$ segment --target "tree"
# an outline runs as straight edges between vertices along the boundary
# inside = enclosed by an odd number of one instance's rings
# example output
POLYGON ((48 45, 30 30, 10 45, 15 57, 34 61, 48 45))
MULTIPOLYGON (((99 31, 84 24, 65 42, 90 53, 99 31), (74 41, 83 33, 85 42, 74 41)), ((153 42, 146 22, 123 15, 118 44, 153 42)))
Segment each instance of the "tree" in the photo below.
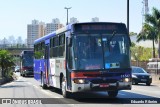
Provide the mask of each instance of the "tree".
POLYGON ((134 32, 130 32, 129 34, 130 36, 134 36, 138 34, 134 32))
POLYGON ((138 35, 137 38, 137 42, 141 41, 141 40, 145 41, 146 40, 152 40, 153 46, 153 52, 152 50, 153 54, 153 58, 155 58, 155 41, 157 41, 158 37, 157 38, 158 34, 157 36, 157 31, 155 31, 155 28, 149 24, 148 23, 144 23, 142 30, 138 35))
POLYGON ((7 75, 9 71, 9 67, 10 69, 14 64, 13 59, 10 54, 7 50, 0 50, 0 64, 2 71, 2 77, 8 76, 7 75))
MULTIPOLYGON (((160 37, 160 10, 159 10, 155 8, 152 9, 152 14, 149 14, 145 15, 145 19, 146 23, 150 24, 154 29, 155 33, 156 31, 156 37, 155 35, 156 39, 159 39, 160 37)), ((159 41, 159 48, 158 46, 159 50, 158 48, 159 58, 160 56, 160 39, 159 41)))
POLYGON ((132 60, 136 61, 134 60, 139 61, 148 61, 151 57, 152 56, 151 53, 152 49, 150 48, 146 48, 139 46, 133 46, 135 47, 131 47, 131 56, 132 60))

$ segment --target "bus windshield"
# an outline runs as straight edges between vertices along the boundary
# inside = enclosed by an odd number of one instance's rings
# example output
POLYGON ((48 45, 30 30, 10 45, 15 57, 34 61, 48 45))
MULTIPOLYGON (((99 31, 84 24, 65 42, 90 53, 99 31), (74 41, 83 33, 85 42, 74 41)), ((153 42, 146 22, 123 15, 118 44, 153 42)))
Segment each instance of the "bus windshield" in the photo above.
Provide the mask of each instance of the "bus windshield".
POLYGON ((29 54, 24 54, 23 56, 22 63, 23 65, 22 66, 28 67, 32 67, 33 65, 33 53, 27 53, 29 54))
POLYGON ((73 45, 74 51, 75 65, 75 69, 80 70, 84 69, 85 70, 102 69, 121 68, 127 68, 130 66, 129 57, 129 45, 127 35, 121 34, 115 34, 114 36, 111 34, 76 34, 78 35, 74 36, 73 43, 74 41, 74 47, 73 45))

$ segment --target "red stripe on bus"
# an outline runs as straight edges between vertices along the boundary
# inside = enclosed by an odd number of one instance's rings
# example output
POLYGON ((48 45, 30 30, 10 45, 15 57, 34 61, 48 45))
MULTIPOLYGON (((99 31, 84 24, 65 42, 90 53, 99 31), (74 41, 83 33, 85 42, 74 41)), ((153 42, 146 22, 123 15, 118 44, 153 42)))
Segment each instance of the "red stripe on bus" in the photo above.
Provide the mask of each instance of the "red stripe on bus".
POLYGON ((71 78, 92 78, 97 77, 98 74, 100 74, 100 72, 72 72, 71 74, 71 78))

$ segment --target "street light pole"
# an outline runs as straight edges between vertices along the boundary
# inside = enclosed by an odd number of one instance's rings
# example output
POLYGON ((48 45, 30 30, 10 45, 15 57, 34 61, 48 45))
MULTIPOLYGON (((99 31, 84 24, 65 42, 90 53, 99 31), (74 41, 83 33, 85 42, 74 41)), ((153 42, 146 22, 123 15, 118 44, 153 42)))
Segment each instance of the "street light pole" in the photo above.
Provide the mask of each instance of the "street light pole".
POLYGON ((129 0, 127 0, 127 23, 128 35, 129 33, 129 0))
POLYGON ((68 7, 63 8, 67 10, 67 21, 66 25, 68 25, 68 10, 72 8, 70 7, 66 8, 68 7))

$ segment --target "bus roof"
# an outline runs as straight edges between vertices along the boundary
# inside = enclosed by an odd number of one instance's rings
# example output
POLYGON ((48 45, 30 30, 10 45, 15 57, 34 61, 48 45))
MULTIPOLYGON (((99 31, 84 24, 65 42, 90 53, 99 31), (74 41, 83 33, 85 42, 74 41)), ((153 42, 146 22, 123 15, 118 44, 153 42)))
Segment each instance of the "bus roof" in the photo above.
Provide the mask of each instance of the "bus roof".
POLYGON ((34 41, 34 45, 35 44, 39 42, 43 41, 50 38, 50 37, 54 37, 55 35, 68 30, 71 29, 71 25, 73 24, 70 24, 66 26, 55 31, 46 35, 42 37, 37 39, 37 40, 34 41))
POLYGON ((34 43, 35 44, 50 38, 56 36, 54 35, 67 31, 72 29, 70 28, 74 25, 79 24, 112 24, 125 25, 124 23, 108 22, 83 22, 79 23, 73 23, 69 24, 66 26, 55 31, 53 31, 53 32, 46 35, 42 37, 35 40, 34 43))

